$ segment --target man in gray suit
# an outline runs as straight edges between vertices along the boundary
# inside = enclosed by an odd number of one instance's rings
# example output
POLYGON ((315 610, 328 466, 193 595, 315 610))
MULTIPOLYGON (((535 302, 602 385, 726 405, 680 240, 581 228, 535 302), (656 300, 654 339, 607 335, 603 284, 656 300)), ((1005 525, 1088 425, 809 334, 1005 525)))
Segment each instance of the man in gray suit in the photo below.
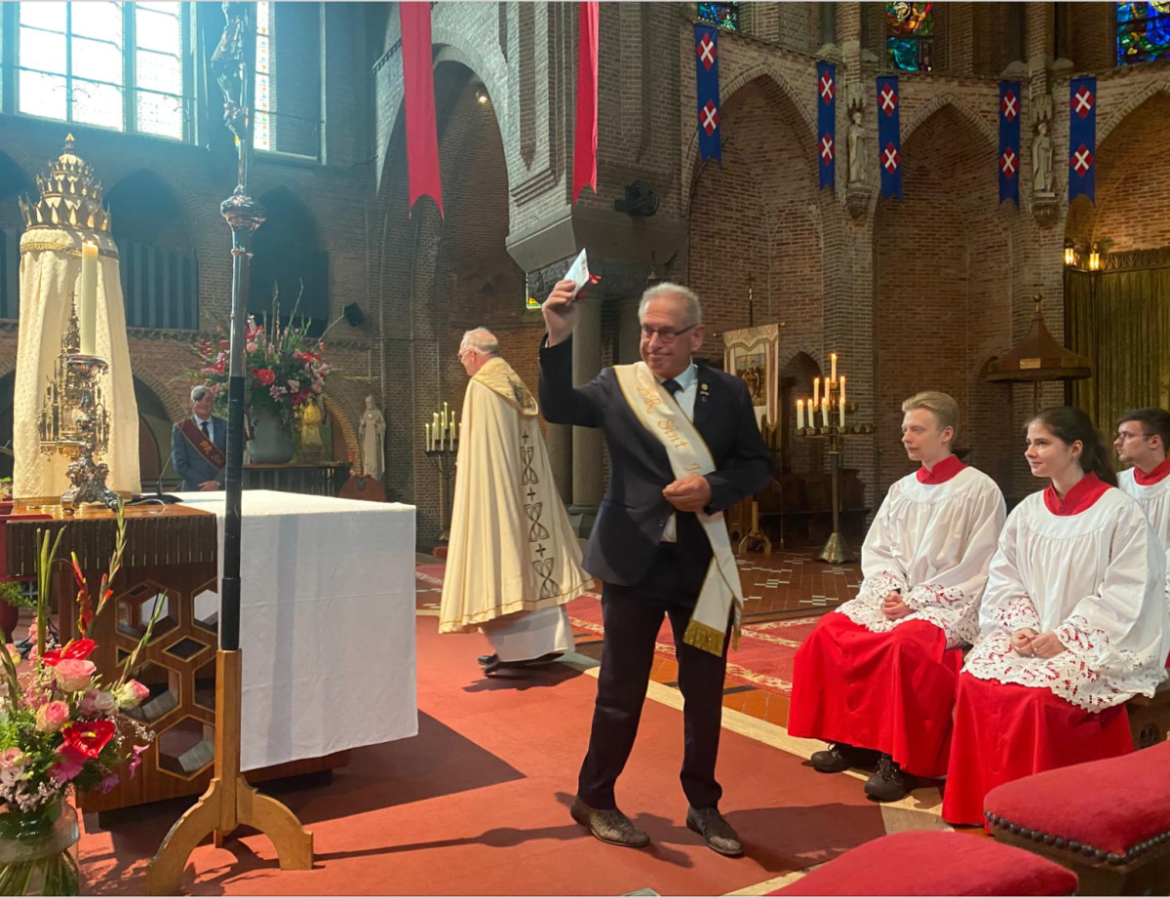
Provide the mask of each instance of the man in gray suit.
POLYGON ((205 385, 197 385, 191 389, 191 416, 174 425, 172 432, 172 465, 181 478, 183 491, 212 491, 224 488, 227 421, 213 415, 214 395, 205 385))

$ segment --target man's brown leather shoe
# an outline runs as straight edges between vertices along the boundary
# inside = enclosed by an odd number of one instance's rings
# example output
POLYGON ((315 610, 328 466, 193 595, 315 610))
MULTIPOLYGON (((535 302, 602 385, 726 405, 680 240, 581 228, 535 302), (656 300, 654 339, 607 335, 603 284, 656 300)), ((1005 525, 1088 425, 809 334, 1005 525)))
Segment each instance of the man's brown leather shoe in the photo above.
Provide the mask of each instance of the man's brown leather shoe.
POLYGON ((701 835, 709 847, 716 852, 729 857, 738 857, 743 855, 743 849, 735 831, 715 807, 700 810, 690 807, 687 812, 686 823, 689 829, 701 835))
POLYGON ((594 809, 583 802, 579 797, 575 797, 570 812, 573 819, 590 831, 593 836, 605 843, 632 848, 644 848, 650 845, 650 838, 644 831, 635 826, 629 818, 618 809, 594 809))

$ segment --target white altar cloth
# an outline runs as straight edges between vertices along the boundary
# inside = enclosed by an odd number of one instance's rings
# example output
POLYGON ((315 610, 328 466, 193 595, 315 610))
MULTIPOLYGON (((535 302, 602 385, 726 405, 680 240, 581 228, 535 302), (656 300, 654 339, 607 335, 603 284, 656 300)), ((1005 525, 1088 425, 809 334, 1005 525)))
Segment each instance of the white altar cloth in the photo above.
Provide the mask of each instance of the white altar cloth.
MULTIPOLYGON (((241 769, 245 771, 417 735, 415 625, 415 509, 411 506, 251 489, 242 493, 240 645, 243 652, 241 769)), ((223 492, 177 493, 187 505, 217 514, 219 571, 222 578, 225 496, 223 492)), ((205 620, 219 610, 219 596, 206 592, 196 599, 196 615, 205 620)))

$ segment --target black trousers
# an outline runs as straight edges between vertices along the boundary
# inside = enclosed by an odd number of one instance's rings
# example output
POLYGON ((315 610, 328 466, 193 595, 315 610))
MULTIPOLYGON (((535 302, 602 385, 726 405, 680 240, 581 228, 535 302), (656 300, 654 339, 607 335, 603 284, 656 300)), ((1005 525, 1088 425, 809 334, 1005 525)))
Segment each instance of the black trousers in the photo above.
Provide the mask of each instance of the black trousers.
POLYGON ((578 794, 586 804, 599 809, 615 808, 614 788, 633 748, 654 658, 654 645, 665 613, 669 618, 673 630, 679 670, 679 686, 684 698, 684 757, 681 772, 682 786, 692 808, 716 807, 723 791, 714 776, 721 728, 723 690, 728 640, 720 657, 682 642, 703 581, 679 544, 660 544, 652 570, 639 585, 631 587, 605 585, 602 593, 604 644, 589 749, 579 775, 578 794))

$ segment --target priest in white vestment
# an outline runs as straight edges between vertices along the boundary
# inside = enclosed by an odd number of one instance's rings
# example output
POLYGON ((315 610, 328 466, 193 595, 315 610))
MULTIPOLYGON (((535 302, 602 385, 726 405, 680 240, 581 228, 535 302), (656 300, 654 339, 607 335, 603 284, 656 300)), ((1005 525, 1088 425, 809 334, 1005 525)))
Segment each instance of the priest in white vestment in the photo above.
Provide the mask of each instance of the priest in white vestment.
POLYGON ((936 778, 945 775, 950 749, 952 712, 963 647, 978 638, 977 613, 988 569, 1005 516, 1004 498, 995 481, 951 454, 960 411, 954 399, 943 392, 923 392, 903 402, 903 447, 922 467, 892 485, 866 537, 862 550, 863 581, 856 597, 823 617, 796 655, 788 729, 792 735, 830 741, 830 747, 811 756, 812 765, 825 774, 860 766, 874 770, 863 789, 878 801, 899 801, 915 786, 917 777, 936 778))
POLYGON ((110 233, 109 213, 102 207, 101 190, 89 165, 73 153, 71 136, 59 158, 49 162, 49 172, 37 178, 41 196, 20 202, 26 225, 21 241, 20 310, 13 416, 14 494, 17 498, 59 497, 69 488, 68 469, 71 459, 59 454, 41 454, 38 428, 46 387, 50 384, 68 327, 75 294, 80 298, 79 277, 81 272, 83 243, 96 245, 96 314, 93 331, 92 353, 108 362, 108 372, 97 379, 109 417, 108 446, 96 459, 110 467, 106 485, 115 492, 140 494, 138 415, 129 353, 117 249, 110 233))
POLYGON ((1009 516, 992 563, 980 613, 981 641, 967 659, 959 681, 952 746, 942 817, 951 824, 983 824, 983 797, 997 785, 1047 770, 1124 754, 1133 750, 1125 703, 1137 694, 1151 696, 1166 674, 1164 663, 1170 640, 1164 593, 1166 553, 1139 504, 1115 486, 1105 446, 1086 413, 1069 407, 1044 410, 1028 425, 1026 456, 1034 476, 1049 478, 1049 487, 1026 498, 1009 516))
POLYGON ((470 378, 462 410, 453 513, 440 612, 440 633, 465 632, 478 628, 487 636, 495 652, 480 659, 486 673, 551 660, 575 647, 565 604, 585 592, 593 583, 581 566, 582 552, 556 488, 541 431, 538 404, 524 383, 498 352, 498 340, 483 327, 465 333, 458 356, 470 378))

